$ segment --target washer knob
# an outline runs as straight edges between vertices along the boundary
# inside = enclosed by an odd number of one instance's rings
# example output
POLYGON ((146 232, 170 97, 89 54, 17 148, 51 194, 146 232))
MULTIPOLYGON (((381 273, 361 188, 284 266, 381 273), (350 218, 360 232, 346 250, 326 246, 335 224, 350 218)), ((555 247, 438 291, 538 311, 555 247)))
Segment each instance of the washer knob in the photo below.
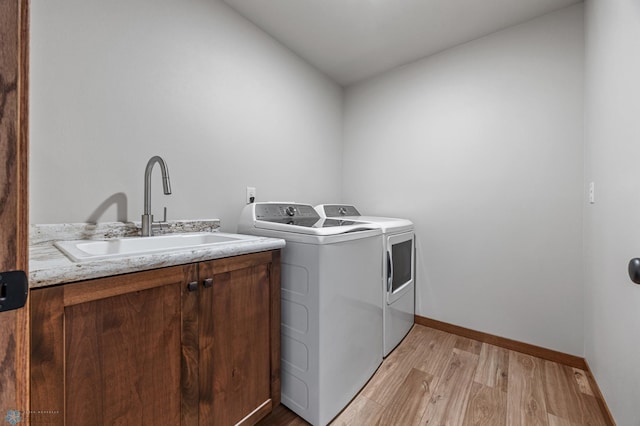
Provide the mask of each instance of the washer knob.
POLYGON ((285 211, 288 216, 294 216, 296 212, 296 208, 293 206, 288 206, 285 211))

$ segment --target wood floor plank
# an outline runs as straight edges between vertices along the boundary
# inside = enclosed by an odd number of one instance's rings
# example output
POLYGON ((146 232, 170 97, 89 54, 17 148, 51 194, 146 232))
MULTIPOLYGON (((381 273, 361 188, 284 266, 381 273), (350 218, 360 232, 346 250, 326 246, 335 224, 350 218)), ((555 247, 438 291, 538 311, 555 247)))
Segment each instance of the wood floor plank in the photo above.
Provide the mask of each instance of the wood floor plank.
POLYGON ((496 387, 491 387, 475 382, 472 385, 469 397, 469 401, 467 407, 464 418, 463 426, 506 426, 506 415, 507 393, 496 387))
POLYGON ((595 396, 591 387, 589 383, 588 377, 586 372, 582 370, 576 368, 572 368, 575 380, 581 393, 593 396, 595 396))
POLYGON ((461 336, 456 337, 456 342, 454 346, 457 349, 464 350, 474 354, 479 355, 481 351, 482 343, 476 340, 474 340, 461 336))
POLYGON ((552 414, 548 414, 548 416, 549 426, 583 426, 593 424, 591 423, 578 423, 559 417, 555 416, 552 414))
POLYGON ((457 340, 457 336, 448 333, 433 329, 427 328, 429 331, 428 337, 419 348, 419 353, 415 360, 413 367, 430 374, 440 376, 447 369, 451 356, 452 352, 455 347, 457 340))
MULTIPOLYGON (((389 404, 384 411, 378 423, 380 425, 419 425, 433 391, 434 380, 434 376, 414 368, 409 373, 389 404)), ((375 424, 366 422, 361 424, 375 424)))
POLYGON ((415 357, 420 345, 424 338, 423 336, 427 331, 421 328, 414 327, 409 333, 401 344, 386 358, 373 377, 367 384, 361 392, 363 396, 382 405, 386 405, 392 398, 397 389, 405 379, 409 372, 413 363, 410 358, 415 357))
POLYGON ((587 401, 588 395, 581 392, 578 383, 575 379, 575 373, 573 368, 548 361, 544 361, 544 388, 547 410, 549 414, 568 420, 573 423, 585 425, 597 425, 604 424, 599 410, 591 409, 592 404, 587 401))
POLYGON ((257 423, 256 426, 310 426, 307 422, 283 405, 279 405, 274 409, 272 413, 257 423))
POLYGON ((579 426, 574 423, 573 423, 566 419, 555 416, 552 414, 548 414, 548 418, 549 426, 579 426))
POLYGON ((604 416, 598 404, 596 397, 591 395, 581 394, 581 398, 582 402, 581 406, 583 411, 583 417, 580 424, 583 425, 594 426, 608 426, 609 422, 606 421, 604 416))
POLYGON ((474 379, 475 382, 487 386, 500 389, 506 393, 508 389, 508 378, 509 352, 507 349, 501 348, 487 343, 483 343, 481 348, 478 365, 474 379))
MULTIPOLYGON (((425 362, 425 358, 434 357, 441 347, 436 343, 447 334, 429 328, 415 325, 403 342, 386 358, 374 376, 365 387, 362 392, 365 397, 384 406, 388 405, 412 368, 425 362)), ((451 342, 451 348, 454 340, 450 338, 451 342)))
POLYGON ((333 420, 330 424, 332 426, 347 426, 357 424, 373 425, 378 423, 383 411, 383 406, 367 398, 360 394, 350 403, 348 407, 333 420))
POLYGON ((574 422, 580 421, 582 417, 581 413, 577 412, 581 407, 575 404, 580 398, 578 385, 572 377, 567 375, 563 367, 555 362, 544 361, 544 376, 543 378, 546 407, 549 414, 574 422))
POLYGON ((441 376, 428 404, 427 408, 420 424, 423 425, 438 425, 445 424, 454 426, 463 424, 464 417, 473 379, 478 362, 478 355, 457 349, 453 349, 448 365, 441 376))
POLYGON ((511 426, 548 425, 548 419, 545 401, 542 373, 543 368, 542 359, 510 351, 509 356, 509 374, 507 408, 507 424, 511 426))

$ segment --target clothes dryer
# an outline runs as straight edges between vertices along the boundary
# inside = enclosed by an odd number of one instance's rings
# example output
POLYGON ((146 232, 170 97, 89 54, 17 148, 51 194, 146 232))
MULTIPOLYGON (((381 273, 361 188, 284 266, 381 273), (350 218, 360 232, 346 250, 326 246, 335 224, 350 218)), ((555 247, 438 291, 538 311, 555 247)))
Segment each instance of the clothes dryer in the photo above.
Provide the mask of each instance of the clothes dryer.
POLYGON ((339 219, 322 219, 311 205, 288 203, 253 203, 244 208, 239 219, 238 232, 284 239, 287 243, 281 252, 281 365, 282 403, 313 425, 326 425, 349 403, 372 376, 382 361, 382 324, 383 311, 379 302, 382 297, 382 288, 377 285, 382 269, 379 259, 383 254, 379 240, 382 231, 374 225, 339 219))
POLYGON ((314 207, 321 217, 358 221, 374 224, 382 229, 382 248, 383 246, 381 285, 384 295, 380 302, 383 309, 383 356, 386 357, 403 339, 408 334, 414 323, 415 309, 415 242, 414 227, 411 221, 404 219, 369 216, 362 216, 355 206, 343 204, 325 204, 314 207))

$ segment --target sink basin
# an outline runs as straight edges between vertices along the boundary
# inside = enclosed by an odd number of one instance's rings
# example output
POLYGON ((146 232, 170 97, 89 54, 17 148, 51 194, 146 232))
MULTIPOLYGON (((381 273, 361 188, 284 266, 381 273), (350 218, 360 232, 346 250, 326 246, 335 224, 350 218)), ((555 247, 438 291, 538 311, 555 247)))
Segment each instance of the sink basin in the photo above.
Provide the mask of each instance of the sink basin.
POLYGON ((76 262, 97 260, 118 257, 148 254, 152 254, 189 249, 198 249, 212 247, 240 241, 255 240, 255 236, 214 232, 204 232, 202 233, 192 233, 174 234, 150 237, 136 237, 105 240, 84 240, 62 241, 55 242, 54 245, 69 257, 76 262))

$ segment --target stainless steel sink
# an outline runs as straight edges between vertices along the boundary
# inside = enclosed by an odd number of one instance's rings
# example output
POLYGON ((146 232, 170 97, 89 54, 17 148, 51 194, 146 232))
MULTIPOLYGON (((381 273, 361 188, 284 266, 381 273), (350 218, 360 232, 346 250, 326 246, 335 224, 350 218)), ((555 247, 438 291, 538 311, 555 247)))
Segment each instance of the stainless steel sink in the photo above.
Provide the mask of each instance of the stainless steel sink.
POLYGON ((103 240, 84 240, 62 241, 55 242, 54 245, 74 261, 78 262, 147 254, 154 254, 187 249, 201 249, 228 244, 235 242, 257 240, 255 236, 214 232, 205 232, 201 233, 188 233, 146 237, 137 237, 103 240))

